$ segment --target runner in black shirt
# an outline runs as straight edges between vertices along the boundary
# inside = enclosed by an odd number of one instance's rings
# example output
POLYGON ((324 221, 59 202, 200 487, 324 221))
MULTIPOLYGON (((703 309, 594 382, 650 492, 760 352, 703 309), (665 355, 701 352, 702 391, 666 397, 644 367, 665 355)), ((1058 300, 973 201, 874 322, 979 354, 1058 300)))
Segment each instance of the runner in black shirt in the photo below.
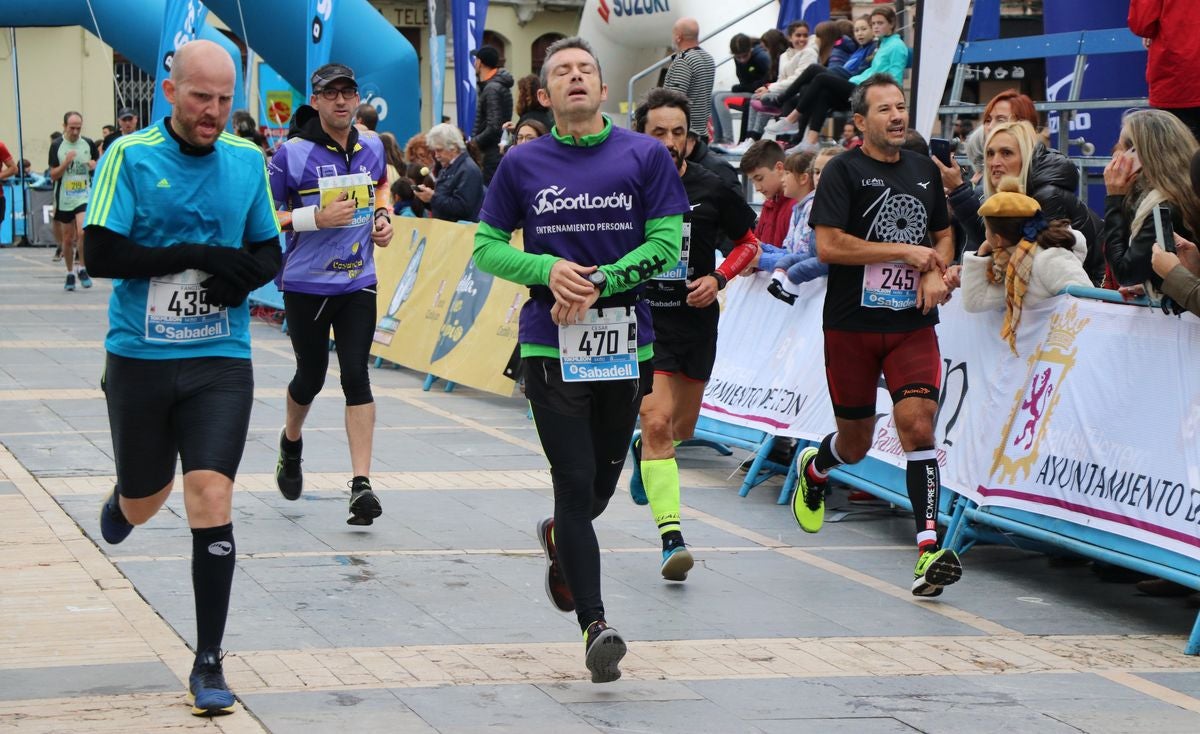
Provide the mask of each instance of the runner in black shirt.
POLYGON ((906 485, 915 516, 919 557, 912 586, 914 596, 936 596, 961 577, 961 564, 954 551, 939 549, 937 530, 939 471, 933 431, 941 379, 941 361, 934 325, 938 322, 937 307, 950 297, 943 275, 955 252, 939 172, 931 159, 902 149, 909 120, 903 92, 889 75, 874 75, 862 83, 851 98, 856 126, 864 131, 864 146, 835 158, 825 167, 810 216, 820 260, 831 263, 823 318, 827 380, 838 430, 799 455, 800 476, 792 502, 794 515, 803 530, 816 533, 823 523, 825 482, 829 471, 842 463, 858 463, 867 453, 874 434, 876 389, 881 371, 894 402, 893 419, 907 457, 906 485))
POLYGON ((740 194, 707 169, 684 159, 688 133, 688 98, 676 90, 653 88, 635 113, 634 128, 664 142, 678 167, 691 209, 684 219, 680 262, 648 283, 642 295, 651 305, 656 337, 653 392, 642 400, 640 415, 642 434, 632 447, 635 463, 630 490, 637 504, 650 504, 663 544, 661 575, 671 581, 683 581, 695 562, 681 535, 679 476, 674 449, 678 442, 692 437, 698 417, 703 393, 715 360, 719 306, 716 301, 717 292, 756 258, 760 246, 753 232, 755 214, 740 194), (735 241, 720 269, 715 266, 715 254, 721 242, 735 241))

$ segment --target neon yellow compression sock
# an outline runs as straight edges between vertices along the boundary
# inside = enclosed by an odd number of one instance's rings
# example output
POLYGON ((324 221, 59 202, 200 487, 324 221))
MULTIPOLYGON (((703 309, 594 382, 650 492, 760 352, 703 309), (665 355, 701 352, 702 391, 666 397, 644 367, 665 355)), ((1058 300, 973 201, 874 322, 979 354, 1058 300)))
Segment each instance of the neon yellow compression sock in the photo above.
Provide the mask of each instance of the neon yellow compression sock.
POLYGON ((661 536, 673 531, 680 531, 680 486, 678 465, 674 457, 666 459, 646 460, 641 461, 641 471, 647 497, 661 536))

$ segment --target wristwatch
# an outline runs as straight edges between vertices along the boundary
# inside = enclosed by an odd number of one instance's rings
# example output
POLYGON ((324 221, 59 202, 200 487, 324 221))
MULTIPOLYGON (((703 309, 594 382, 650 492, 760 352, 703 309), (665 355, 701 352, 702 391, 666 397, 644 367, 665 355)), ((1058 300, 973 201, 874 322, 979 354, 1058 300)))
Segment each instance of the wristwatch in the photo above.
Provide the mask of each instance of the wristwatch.
POLYGON ((595 286, 598 291, 603 292, 607 283, 607 276, 601 270, 596 270, 586 276, 587 280, 595 286))
POLYGON ((719 270, 713 270, 710 274, 717 282, 718 290, 722 290, 726 287, 728 280, 724 274, 719 270))

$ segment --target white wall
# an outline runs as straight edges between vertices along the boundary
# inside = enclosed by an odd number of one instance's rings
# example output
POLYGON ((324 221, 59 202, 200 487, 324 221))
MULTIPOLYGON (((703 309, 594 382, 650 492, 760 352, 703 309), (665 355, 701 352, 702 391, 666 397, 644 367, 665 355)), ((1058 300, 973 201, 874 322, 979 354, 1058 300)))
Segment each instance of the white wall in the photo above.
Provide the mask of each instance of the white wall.
MULTIPOLYGON (((24 142, 24 155, 38 172, 46 168, 51 132, 62 130, 62 115, 70 109, 82 113, 84 135, 96 139, 102 125, 115 123, 113 95, 113 55, 111 49, 80 27, 58 28, 22 28, 15 31, 20 74, 21 114, 24 142)), ((17 123, 12 68, 13 52, 9 28, 0 28, 0 140, 8 146, 14 157, 18 157, 17 123)))

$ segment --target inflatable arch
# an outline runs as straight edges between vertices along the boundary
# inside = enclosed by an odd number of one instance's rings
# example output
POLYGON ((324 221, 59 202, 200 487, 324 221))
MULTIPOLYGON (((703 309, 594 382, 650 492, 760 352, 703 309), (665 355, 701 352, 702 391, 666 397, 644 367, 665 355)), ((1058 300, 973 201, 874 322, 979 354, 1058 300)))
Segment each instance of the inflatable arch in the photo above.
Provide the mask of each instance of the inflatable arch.
MULTIPOLYGON (((372 102, 380 112, 379 130, 394 132, 402 142, 419 130, 420 86, 418 59, 412 45, 365 0, 343 0, 335 4, 334 33, 331 58, 355 68, 364 101, 372 102)), ((148 74, 156 75, 159 38, 165 10, 165 0, 92 0, 90 9, 87 0, 40 0, 36 2, 9 2, 0 2, 0 27, 59 26, 80 26, 96 35, 148 74)), ((301 0, 241 0, 240 14, 238 0, 206 0, 205 5, 295 88, 305 90, 307 78, 304 40, 308 36, 307 4, 301 0)), ((200 29, 199 37, 219 43, 240 61, 240 50, 224 35, 207 24, 200 29)), ((236 90, 240 97, 244 88, 241 64, 237 64, 236 90)), ((246 108, 244 97, 235 101, 235 107, 246 108)))
MULTIPOLYGON (((355 70, 363 101, 373 104, 380 112, 379 131, 393 132, 402 143, 420 129, 420 83, 418 58, 410 43, 366 0, 342 0, 333 6, 331 60, 346 64, 355 70)), ((205 0, 205 5, 225 21, 226 25, 296 89, 305 91, 310 71, 306 68, 305 41, 308 37, 307 3, 302 0, 241 0, 239 17, 239 0, 205 0)))
MULTIPOLYGON (((93 0, 90 10, 87 0, 43 0, 39 2, 12 2, 0 3, 0 27, 39 27, 80 26, 98 37, 149 75, 157 77, 158 62, 157 55, 165 8, 165 0, 93 0)), ((240 49, 222 33, 210 26, 203 25, 197 37, 215 42, 225 48, 236 61, 235 108, 246 108, 240 49)))

